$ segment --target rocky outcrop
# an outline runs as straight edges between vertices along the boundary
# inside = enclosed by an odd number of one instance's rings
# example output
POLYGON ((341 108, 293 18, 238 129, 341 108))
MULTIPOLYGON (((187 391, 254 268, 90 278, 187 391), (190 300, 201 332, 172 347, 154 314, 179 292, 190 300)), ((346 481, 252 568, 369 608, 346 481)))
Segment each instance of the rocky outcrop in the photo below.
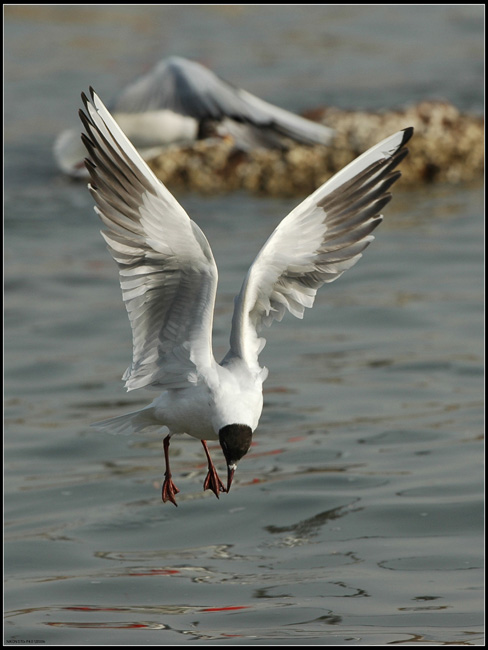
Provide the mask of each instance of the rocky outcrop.
POLYGON ((293 144, 285 151, 259 149, 249 152, 236 151, 231 141, 199 141, 190 146, 169 148, 148 163, 156 174, 170 189, 212 194, 240 190, 275 196, 299 196, 309 194, 331 176, 364 151, 392 133, 408 126, 414 126, 415 134, 408 146, 410 154, 402 163, 402 177, 400 181, 404 186, 428 183, 465 183, 482 179, 484 168, 484 121, 482 117, 462 113, 450 103, 437 101, 426 101, 400 110, 379 112, 347 111, 329 107, 308 112, 305 116, 333 127, 338 133, 333 145, 308 147, 293 144))

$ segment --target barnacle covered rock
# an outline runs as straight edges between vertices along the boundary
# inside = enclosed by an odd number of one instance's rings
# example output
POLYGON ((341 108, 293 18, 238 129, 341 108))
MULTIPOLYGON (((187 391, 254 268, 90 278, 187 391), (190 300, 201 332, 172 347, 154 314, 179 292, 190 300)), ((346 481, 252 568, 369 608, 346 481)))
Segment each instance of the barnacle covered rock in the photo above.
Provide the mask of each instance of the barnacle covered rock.
POLYGON ((384 138, 401 129, 413 125, 415 133, 409 144, 410 155, 402 162, 402 180, 403 186, 437 182, 444 183, 472 182, 482 178, 484 169, 484 119, 480 116, 462 113, 450 103, 439 101, 425 101, 401 110, 377 112, 349 111, 328 107, 311 111, 304 116, 324 123, 335 129, 337 134, 333 145, 308 147, 291 143, 286 151, 258 149, 247 152, 237 151, 230 140, 200 140, 190 146, 169 148, 148 163, 159 178, 172 189, 212 194, 238 190, 277 196, 296 196, 307 195, 360 154, 384 138))

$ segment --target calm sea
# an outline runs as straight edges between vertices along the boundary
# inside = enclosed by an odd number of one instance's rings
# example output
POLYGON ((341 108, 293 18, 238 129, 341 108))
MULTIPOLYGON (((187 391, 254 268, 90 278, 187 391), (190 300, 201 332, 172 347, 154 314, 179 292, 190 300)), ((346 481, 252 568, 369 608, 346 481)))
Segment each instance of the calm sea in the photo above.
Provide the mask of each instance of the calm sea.
MULTIPOLYGON (((130 333, 113 263, 105 249, 86 187, 59 176, 50 151, 57 132, 76 123, 80 92, 93 85, 104 100, 162 57, 177 54, 200 60, 226 78, 268 100, 297 111, 326 104, 349 108, 383 109, 443 96, 465 111, 483 111, 484 11, 483 5, 328 5, 9 5, 5 11, 5 436, 5 643, 61 645, 483 645, 484 272, 484 199, 482 186, 435 186, 396 191, 374 243, 356 267, 322 291, 303 322, 289 317, 269 330, 263 361, 269 368, 264 412, 251 453, 240 463, 232 491, 219 499, 201 490, 206 468, 201 446, 191 438, 173 439, 172 452, 174 479, 181 491, 178 508, 160 502, 163 461, 161 436, 114 437, 90 429, 90 423, 146 404, 154 395, 145 391, 125 393, 120 377, 130 361, 130 333)), ((274 227, 297 202, 241 194, 206 198, 185 194, 177 198, 208 235, 221 273, 214 338, 217 357, 226 350, 233 298, 253 257, 274 227)), ((213 445, 216 464, 223 469, 222 456, 213 445)))

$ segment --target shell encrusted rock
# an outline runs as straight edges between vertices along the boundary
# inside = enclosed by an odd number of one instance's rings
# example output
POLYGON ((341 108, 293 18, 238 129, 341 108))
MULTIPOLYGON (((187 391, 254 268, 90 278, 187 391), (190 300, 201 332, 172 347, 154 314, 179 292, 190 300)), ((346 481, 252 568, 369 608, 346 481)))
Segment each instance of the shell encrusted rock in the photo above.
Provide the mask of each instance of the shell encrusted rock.
POLYGON ((482 116, 461 113, 454 105, 443 101, 425 101, 404 109, 378 112, 343 110, 331 107, 320 108, 307 112, 304 116, 327 125, 337 130, 334 145, 306 147, 291 142, 285 151, 260 149, 245 152, 236 150, 230 140, 200 140, 189 146, 172 146, 148 162, 156 175, 171 189, 209 194, 243 191, 274 196, 300 196, 309 194, 353 159, 384 138, 401 129, 413 125, 415 134, 408 146, 410 154, 402 163, 402 177, 399 183, 404 186, 434 183, 472 183, 484 178, 484 121, 482 116))

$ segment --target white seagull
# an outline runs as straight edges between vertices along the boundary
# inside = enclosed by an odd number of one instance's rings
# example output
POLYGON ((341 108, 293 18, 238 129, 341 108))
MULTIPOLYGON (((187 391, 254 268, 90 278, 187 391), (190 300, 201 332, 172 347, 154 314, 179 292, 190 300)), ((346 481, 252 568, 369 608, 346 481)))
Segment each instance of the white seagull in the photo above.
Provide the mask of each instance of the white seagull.
POLYGON ((257 360, 265 342, 260 336, 262 326, 281 320, 287 310, 302 319, 305 307, 312 307, 317 290, 325 283, 333 281, 358 261, 362 252, 374 238, 372 233, 382 220, 381 211, 391 198, 388 190, 401 174, 394 170, 409 152, 404 146, 413 134, 412 127, 398 132, 365 152, 316 190, 283 219, 257 255, 246 276, 234 306, 229 351, 219 364, 212 352, 212 327, 218 274, 211 248, 203 232, 144 162, 92 88, 89 99, 82 94, 85 110, 79 112, 87 134, 81 136, 89 155, 86 163, 91 179, 89 189, 96 202, 95 210, 107 228, 101 232, 118 267, 121 287, 132 328, 134 360, 123 376, 127 390, 149 387, 164 391, 151 404, 140 410, 98 423, 96 427, 113 432, 138 432, 155 425, 170 429, 163 442, 166 467, 161 499, 175 503, 176 492, 169 465, 169 445, 172 434, 186 433, 202 441, 208 461, 208 472, 203 486, 216 494, 229 491, 238 462, 248 451, 263 408, 262 385, 269 372, 257 360), (206 440, 219 440, 227 465, 227 485, 222 484, 208 452, 206 440))
MULTIPOLYGON (((330 145, 334 136, 333 129, 273 105, 227 82, 199 63, 180 57, 175 56, 161 61, 150 71, 127 86, 115 99, 110 106, 111 114, 145 160, 155 155, 155 149, 174 143, 183 144, 210 137, 230 138, 237 149, 246 150, 260 147, 285 149, 290 140, 307 145, 330 145)), ((85 154, 77 128, 61 132, 54 144, 54 155, 61 170, 73 177, 87 176, 83 161, 85 154)))

